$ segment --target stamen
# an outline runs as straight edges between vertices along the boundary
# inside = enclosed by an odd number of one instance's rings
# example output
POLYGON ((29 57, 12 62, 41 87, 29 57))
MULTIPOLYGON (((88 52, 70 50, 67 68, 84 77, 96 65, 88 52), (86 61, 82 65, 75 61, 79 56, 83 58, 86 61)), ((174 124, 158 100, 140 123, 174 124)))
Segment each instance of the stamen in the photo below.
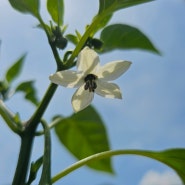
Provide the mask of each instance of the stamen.
POLYGON ((87 90, 89 89, 89 92, 94 92, 94 91, 97 87, 97 85, 95 81, 97 78, 97 76, 93 74, 88 74, 84 79, 85 82, 84 89, 87 90))

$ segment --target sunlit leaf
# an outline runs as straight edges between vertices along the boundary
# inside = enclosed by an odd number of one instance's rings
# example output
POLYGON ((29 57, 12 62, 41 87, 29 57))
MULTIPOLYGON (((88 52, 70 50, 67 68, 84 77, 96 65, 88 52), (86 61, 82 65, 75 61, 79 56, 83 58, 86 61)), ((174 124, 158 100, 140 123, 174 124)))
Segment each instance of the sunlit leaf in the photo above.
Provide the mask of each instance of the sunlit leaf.
POLYGON ((29 13, 33 15, 38 18, 39 16, 39 10, 40 4, 39 0, 9 0, 10 3, 13 8, 23 13, 29 13))
POLYGON ((25 55, 21 56, 7 71, 5 76, 8 83, 10 83, 15 79, 17 78, 20 73, 23 66, 24 58, 25 60, 25 55))
MULTIPOLYGON (((95 109, 89 106, 89 107, 82 111, 76 114, 76 113, 69 117, 64 119, 61 119, 55 128, 56 133, 60 141, 76 158, 81 159, 82 159, 93 154, 104 151, 109 150, 109 146, 106 131, 103 122, 100 117, 99 115, 95 110, 95 109)), ((102 159, 102 160, 91 163, 88 164, 88 166, 94 169, 112 173, 113 171, 111 165, 110 159, 102 159)))
POLYGON ((59 26, 63 24, 64 8, 64 4, 63 0, 47 0, 47 7, 48 11, 50 14, 52 18, 55 23, 59 24, 59 26))
POLYGON ((25 81, 27 82, 23 82, 17 86, 16 91, 17 92, 23 92, 25 97, 25 99, 26 99, 31 102, 35 105, 38 105, 38 100, 36 96, 36 89, 34 87, 34 81, 25 81))
POLYGON ((145 35, 138 29, 134 27, 128 25, 122 24, 115 24, 106 27, 102 30, 100 38, 103 42, 103 52, 105 52, 116 49, 141 49, 153 52, 159 54, 161 53, 155 48, 155 47, 146 35, 145 35))

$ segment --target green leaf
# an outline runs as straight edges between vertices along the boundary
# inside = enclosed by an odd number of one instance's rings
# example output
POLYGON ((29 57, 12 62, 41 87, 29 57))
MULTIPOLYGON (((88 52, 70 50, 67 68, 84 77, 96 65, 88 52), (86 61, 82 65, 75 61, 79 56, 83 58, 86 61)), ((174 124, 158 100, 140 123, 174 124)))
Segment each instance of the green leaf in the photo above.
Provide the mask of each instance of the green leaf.
POLYGON ((102 52, 105 52, 116 49, 141 49, 153 52, 157 54, 161 54, 160 53, 155 47, 146 35, 145 35, 138 29, 134 27, 128 25, 122 24, 116 24, 105 27, 103 30, 102 30, 100 38, 103 42, 103 48, 102 52))
POLYGON ((142 151, 136 150, 138 151, 129 152, 127 153, 145 156, 159 161, 167 165, 176 171, 176 172, 180 177, 183 182, 184 185, 185 185, 185 148, 179 148, 175 149, 170 149, 158 152, 148 151, 142 151))
POLYGON ((17 78, 20 73, 23 65, 24 60, 26 55, 24 55, 20 57, 7 71, 5 76, 8 83, 10 83, 15 79, 17 78))
POLYGON ((28 182, 27 181, 26 185, 31 185, 31 184, 36 178, 37 173, 43 162, 43 156, 41 157, 34 162, 31 163, 30 172, 28 182))
POLYGON ((112 17, 113 13, 118 10, 121 9, 136 5, 147 2, 151 2, 153 0, 99 0, 99 10, 98 14, 94 17, 94 21, 95 19, 99 19, 98 24, 96 24, 96 28, 93 33, 93 34, 102 28, 106 26, 112 17))
POLYGON ((23 13, 29 13, 38 18, 39 16, 39 10, 40 4, 39 0, 9 0, 10 3, 13 8, 23 13))
POLYGON ((31 102, 35 105, 38 105, 38 100, 36 96, 36 91, 34 87, 34 81, 25 81, 27 82, 22 82, 22 83, 18 85, 15 91, 18 92, 23 92, 25 95, 25 99, 26 99, 31 102))
POLYGON ((82 36, 78 30, 75 30, 76 35, 72 34, 68 34, 64 37, 68 38, 66 39, 75 45, 77 45, 81 39, 82 37, 82 36))
POLYGON ((175 149, 170 149, 162 151, 157 152, 153 151, 149 151, 135 150, 126 151, 126 150, 121 153, 124 154, 134 154, 148 157, 154 159, 167 165, 172 168, 172 169, 176 171, 176 172, 180 177, 184 185, 185 185, 185 148, 177 148, 175 149))
MULTIPOLYGON (((95 109, 90 106, 89 107, 82 111, 78 113, 76 113, 69 117, 64 119, 61 119, 58 123, 55 128, 56 133, 61 143, 63 143, 66 148, 78 159, 82 159, 93 154, 104 151, 109 150, 109 146, 106 131, 103 122, 100 117, 98 113, 95 110, 95 109)), ((99 170, 111 173, 113 172, 111 165, 110 159, 102 159, 102 160, 91 163, 88 164, 88 166, 96 170, 99 170)))
POLYGON ((58 24, 58 26, 61 26, 63 24, 64 10, 64 4, 63 0, 47 0, 47 7, 48 11, 52 18, 54 22, 58 24))
POLYGON ((160 153, 162 154, 158 154, 157 158, 156 159, 164 163, 174 169, 181 178, 184 184, 185 184, 185 149, 169 149, 171 150, 167 150, 160 153))
POLYGON ((132 6, 144 3, 154 1, 152 0, 99 0, 99 13, 97 14, 103 14, 101 13, 107 14, 105 15, 111 14, 116 11, 120 9, 126 8, 132 6))
POLYGON ((154 1, 152 0, 99 0, 99 11, 97 16, 94 18, 101 17, 101 20, 97 26, 96 30, 95 32, 102 28, 106 26, 112 17, 113 13, 118 10, 132 6, 144 3, 154 1))
POLYGON ((66 37, 68 41, 69 41, 75 45, 77 45, 79 41, 76 35, 70 34, 68 34, 64 37, 66 37))

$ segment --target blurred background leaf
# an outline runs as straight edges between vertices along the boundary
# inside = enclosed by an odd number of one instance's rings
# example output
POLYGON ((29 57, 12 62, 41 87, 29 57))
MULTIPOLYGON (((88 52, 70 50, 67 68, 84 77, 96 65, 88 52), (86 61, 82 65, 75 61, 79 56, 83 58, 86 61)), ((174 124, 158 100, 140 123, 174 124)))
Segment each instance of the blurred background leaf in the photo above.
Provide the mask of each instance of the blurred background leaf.
POLYGON ((60 26, 63 24, 64 10, 64 5, 63 0, 47 0, 47 7, 48 11, 51 16, 53 21, 60 26))
POLYGON ((23 13, 29 13, 38 18, 39 16, 39 12, 40 4, 39 0, 9 0, 10 3, 13 8, 23 13))
POLYGON ((26 99, 35 105, 38 105, 38 100, 36 96, 37 92, 36 94, 36 90, 34 86, 34 81, 25 81, 27 82, 23 82, 19 84, 16 88, 15 92, 23 92, 24 94, 25 99, 26 99))
POLYGON ((10 67, 7 71, 5 76, 8 83, 10 83, 18 77, 21 72, 25 58, 26 55, 21 56, 11 67, 10 65, 10 67))
POLYGON ((26 56, 25 54, 23 55, 19 58, 8 68, 6 72, 3 80, 0 80, 0 97, 5 101, 10 98, 13 94, 13 91, 11 86, 13 81, 20 75, 24 62, 26 56))

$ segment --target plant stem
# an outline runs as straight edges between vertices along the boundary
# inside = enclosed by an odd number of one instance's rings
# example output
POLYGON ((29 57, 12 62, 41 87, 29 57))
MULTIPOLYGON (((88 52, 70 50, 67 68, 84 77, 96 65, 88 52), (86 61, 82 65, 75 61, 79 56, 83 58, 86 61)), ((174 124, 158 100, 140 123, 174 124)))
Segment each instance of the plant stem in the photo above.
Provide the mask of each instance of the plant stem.
POLYGON ((76 56, 77 56, 84 45, 89 36, 91 36, 91 35, 93 31, 94 26, 95 26, 97 21, 93 21, 95 22, 92 22, 92 25, 91 23, 85 33, 80 40, 80 41, 72 53, 68 61, 68 65, 71 65, 73 62, 76 56))
POLYGON ((51 38, 51 34, 48 30, 45 24, 40 15, 39 14, 38 19, 39 21, 45 31, 46 35, 48 39, 48 42, 50 46, 52 51, 55 58, 56 63, 57 67, 57 71, 63 70, 65 69, 65 65, 63 64, 58 52, 56 47, 52 41, 51 38))
POLYGON ((104 15, 99 15, 95 17, 92 22, 88 27, 87 29, 81 38, 79 42, 74 50, 71 55, 68 61, 68 64, 72 64, 75 58, 79 53, 84 45, 88 38, 88 37, 92 37, 95 34, 94 29, 95 31, 98 24, 99 24, 104 17, 104 15))
POLYGON ((46 93, 37 109, 33 115, 27 123, 27 127, 26 129, 28 130, 32 130, 33 128, 34 132, 43 115, 48 105, 56 90, 58 86, 55 84, 51 83, 47 91, 46 92, 46 93))
POLYGON ((44 150, 43 163, 43 167, 41 176, 40 180, 39 185, 51 185, 51 141, 50 130, 48 124, 44 121, 42 120, 41 122, 43 126, 44 130, 45 143, 44 150))
POLYGON ((12 185, 25 185, 26 177, 28 169, 29 162, 30 158, 31 152, 33 141, 34 135, 30 133, 30 134, 25 133, 25 134, 21 136, 21 145, 20 150, 19 157, 16 170, 13 181, 12 185))
POLYGON ((20 150, 19 157, 14 178, 12 185, 24 185, 26 181, 26 178, 28 170, 31 153, 33 141, 34 139, 36 129, 47 107, 57 88, 57 85, 51 83, 46 93, 37 109, 33 115, 30 120, 27 121, 26 129, 20 134, 21 138, 21 145, 20 150))

